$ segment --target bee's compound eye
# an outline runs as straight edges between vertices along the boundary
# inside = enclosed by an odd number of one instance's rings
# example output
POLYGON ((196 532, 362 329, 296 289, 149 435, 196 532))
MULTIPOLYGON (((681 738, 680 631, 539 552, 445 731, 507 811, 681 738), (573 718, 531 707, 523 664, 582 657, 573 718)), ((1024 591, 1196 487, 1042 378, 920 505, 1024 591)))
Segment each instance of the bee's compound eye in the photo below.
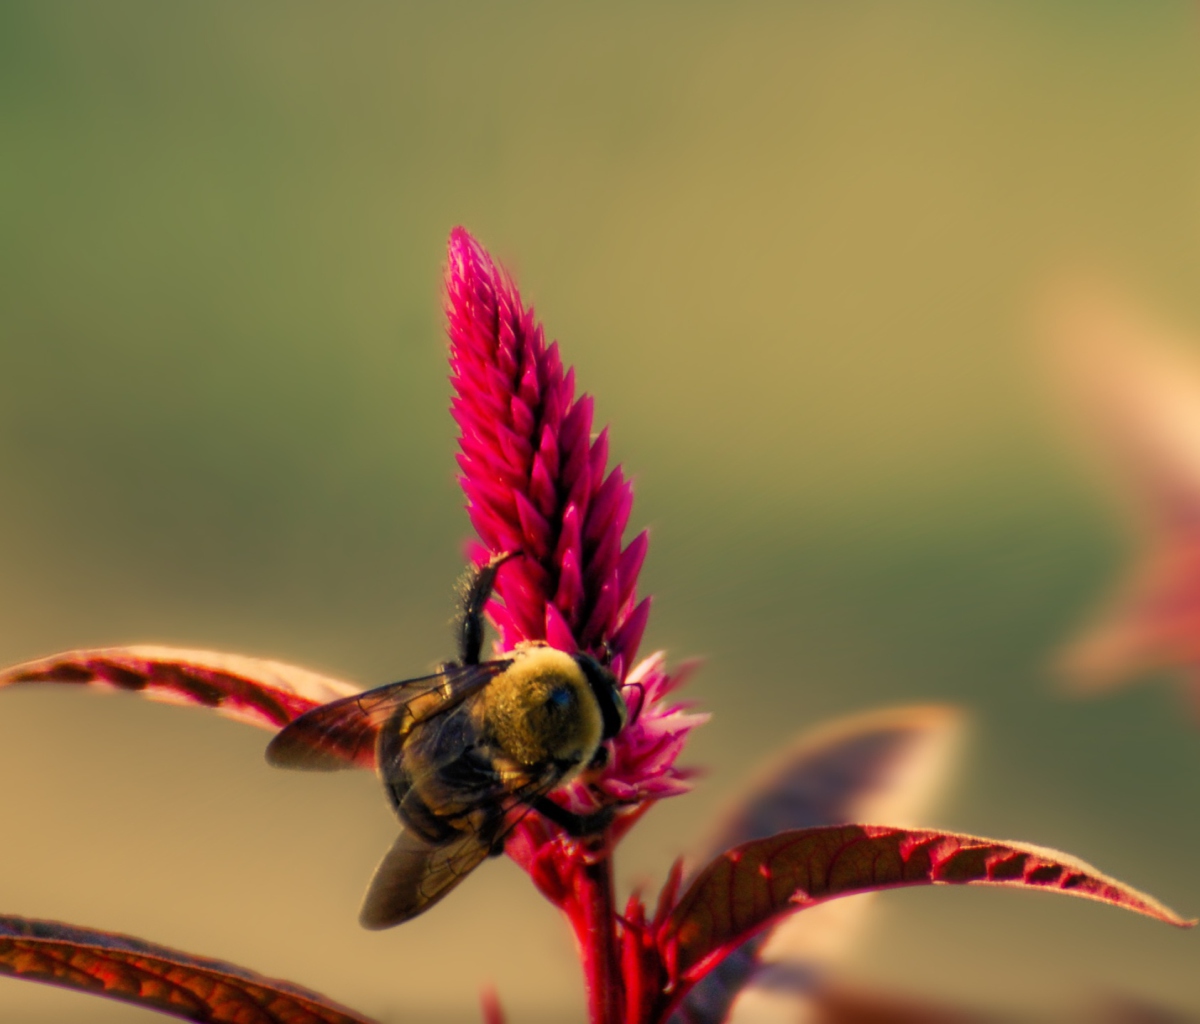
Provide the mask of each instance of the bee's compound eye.
POLYGON ((546 697, 545 706, 548 710, 554 713, 561 713, 570 709, 574 701, 574 695, 570 689, 565 687, 554 687, 546 697))

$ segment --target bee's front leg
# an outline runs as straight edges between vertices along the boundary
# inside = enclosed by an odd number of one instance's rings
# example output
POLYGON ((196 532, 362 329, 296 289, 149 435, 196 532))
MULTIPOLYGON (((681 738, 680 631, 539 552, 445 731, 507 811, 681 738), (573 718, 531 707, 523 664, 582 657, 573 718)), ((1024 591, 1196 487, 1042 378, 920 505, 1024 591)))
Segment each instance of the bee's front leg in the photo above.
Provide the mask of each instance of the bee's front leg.
POLYGON ((574 838, 582 838, 603 832, 612 821, 616 813, 616 807, 606 807, 590 814, 579 814, 569 811, 543 795, 532 801, 532 807, 549 820, 561 828, 574 838))
POLYGON ((491 595, 499 569, 506 562, 520 555, 521 551, 510 551, 495 556, 486 564, 469 571, 461 586, 463 604, 458 617, 458 643, 459 665, 474 665, 479 663, 484 639, 484 609, 491 595))

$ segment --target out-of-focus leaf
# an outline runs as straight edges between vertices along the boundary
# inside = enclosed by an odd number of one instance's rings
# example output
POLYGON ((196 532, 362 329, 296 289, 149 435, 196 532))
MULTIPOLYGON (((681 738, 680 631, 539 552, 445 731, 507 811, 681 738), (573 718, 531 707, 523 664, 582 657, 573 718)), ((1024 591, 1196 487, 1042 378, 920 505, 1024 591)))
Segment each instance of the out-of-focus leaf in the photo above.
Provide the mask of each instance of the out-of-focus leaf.
POLYGON ((373 1024, 370 1019, 334 1003, 319 994, 215 960, 197 957, 133 938, 46 921, 4 916, 0 918, 0 973, 12 977, 41 982, 115 999, 203 1024, 373 1024))
POLYGON ((1072 691, 1079 693, 1095 693, 1117 688, 1133 678, 1162 669, 1184 669, 1193 707, 1200 708, 1200 535, 1191 543, 1166 544, 1144 555, 1127 578, 1081 635, 1071 642, 1058 659, 1058 667, 1072 691))
POLYGON ((1055 359, 1059 389, 1089 450, 1116 486, 1117 498, 1134 518, 1142 550, 1122 585, 1060 660, 1061 671, 1078 692, 1098 691, 1116 686, 1139 674, 1162 667, 1183 668, 1191 679, 1194 702, 1200 705, 1200 522, 1200 366, 1194 345, 1126 302, 1093 288, 1059 296, 1046 323, 1055 359))
POLYGON ((135 692, 157 701, 209 708, 235 720, 275 731, 312 708, 361 691, 357 685, 284 663, 223 653, 154 646, 131 646, 71 651, 15 666, 0 672, 0 687, 22 683, 80 684, 103 689, 135 692))
POLYGON ((486 986, 481 993, 481 1010, 484 1024, 506 1024, 506 1017, 496 989, 491 986, 486 986))
POLYGON ((843 1024, 1030 1024, 1030 1020, 1076 1024, 1196 1024, 1196 1016, 1143 998, 1120 995, 1094 995, 1060 1005, 1045 1005, 1023 1009, 987 1010, 953 1003, 935 1002, 906 993, 889 992, 838 982, 821 985, 814 990, 805 1017, 792 1019, 793 1024, 843 1024))
POLYGON ((947 706, 922 706, 869 712, 841 719, 800 735, 791 745, 770 759, 728 806, 696 860, 700 864, 737 845, 784 831, 866 820, 891 820, 905 823, 922 812, 932 790, 941 782, 949 753, 961 728, 962 713, 947 706))
MULTIPOLYGON (((947 777, 961 730, 962 715, 952 707, 926 706, 870 712, 842 719, 803 735, 764 766, 732 801, 705 844, 700 864, 735 846, 787 830, 874 820, 908 823, 922 816, 931 798, 947 777)), ((673 1015, 671 1024, 718 1024, 724 1020, 785 1021, 794 1024, 832 961, 842 953, 860 922, 867 903, 861 899, 833 903, 782 920, 774 929, 747 940, 695 985, 673 1015)))
POLYGON ((1002 1018, 888 993, 879 993, 842 985, 822 986, 814 995, 811 1021, 815 1024, 1000 1024, 1002 1018))
POLYGON ((847 825, 792 831, 746 843, 723 854, 701 871, 663 924, 657 940, 665 962, 679 982, 676 999, 732 949, 782 915, 837 896, 908 886, 938 884, 983 884, 1054 891, 1110 903, 1182 927, 1193 925, 1150 897, 1105 876, 1086 864, 1054 850, 958 834, 867 825, 847 825))

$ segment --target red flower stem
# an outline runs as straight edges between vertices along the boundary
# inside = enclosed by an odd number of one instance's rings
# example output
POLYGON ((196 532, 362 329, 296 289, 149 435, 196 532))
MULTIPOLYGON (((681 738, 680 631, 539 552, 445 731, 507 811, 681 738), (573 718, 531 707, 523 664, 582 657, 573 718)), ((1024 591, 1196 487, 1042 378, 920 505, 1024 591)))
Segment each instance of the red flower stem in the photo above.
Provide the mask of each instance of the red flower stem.
POLYGON ((619 1024, 622 1001, 616 937, 616 925, 611 858, 607 855, 593 862, 585 862, 576 877, 574 900, 578 913, 572 915, 580 948, 591 1024, 619 1024))

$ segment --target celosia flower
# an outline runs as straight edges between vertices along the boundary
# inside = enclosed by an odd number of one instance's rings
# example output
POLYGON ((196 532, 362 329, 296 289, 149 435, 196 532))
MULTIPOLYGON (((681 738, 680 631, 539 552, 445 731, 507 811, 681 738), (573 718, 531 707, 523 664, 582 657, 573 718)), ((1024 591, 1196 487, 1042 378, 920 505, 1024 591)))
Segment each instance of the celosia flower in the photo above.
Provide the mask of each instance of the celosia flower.
POLYGON ((532 309, 524 306, 513 282, 463 228, 451 233, 446 279, 446 312, 454 390, 453 413, 460 429, 458 462, 469 515, 480 540, 471 555, 479 566, 504 552, 522 552, 501 569, 488 613, 499 633, 498 652, 508 651, 522 641, 539 640, 569 652, 586 651, 600 658, 624 684, 631 722, 613 742, 609 765, 569 789, 569 801, 580 811, 605 803, 634 804, 687 791, 689 773, 674 766, 690 730, 707 719, 665 699, 684 679, 667 673, 661 654, 632 667, 649 616, 650 597, 637 601, 638 575, 648 550, 647 530, 621 547, 633 500, 632 487, 619 465, 608 470, 608 430, 592 437, 593 400, 587 395, 575 396, 574 370, 564 371, 556 342, 548 345, 532 309))

